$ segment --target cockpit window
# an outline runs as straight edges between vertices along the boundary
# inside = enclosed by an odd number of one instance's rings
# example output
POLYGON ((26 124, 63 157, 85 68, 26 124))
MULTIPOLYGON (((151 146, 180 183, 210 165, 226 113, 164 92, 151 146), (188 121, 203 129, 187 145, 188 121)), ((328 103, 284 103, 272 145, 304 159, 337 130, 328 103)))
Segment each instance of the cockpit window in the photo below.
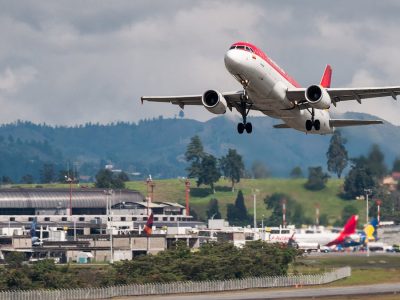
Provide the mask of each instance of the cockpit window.
POLYGON ((252 53, 254 52, 253 49, 249 48, 251 47, 246 47, 246 50, 252 53))
POLYGON ((232 50, 233 49, 237 49, 244 50, 249 52, 254 53, 254 50, 251 48, 247 46, 241 45, 233 45, 228 49, 232 50))

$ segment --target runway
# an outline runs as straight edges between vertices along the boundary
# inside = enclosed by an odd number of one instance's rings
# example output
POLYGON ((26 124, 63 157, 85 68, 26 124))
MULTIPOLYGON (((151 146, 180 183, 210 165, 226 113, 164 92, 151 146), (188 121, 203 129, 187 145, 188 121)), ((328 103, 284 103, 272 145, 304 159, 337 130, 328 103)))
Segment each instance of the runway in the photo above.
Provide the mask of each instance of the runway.
MULTIPOLYGON (((218 293, 208 293, 189 295, 178 295, 156 296, 140 296, 140 299, 151 300, 221 300, 250 300, 273 299, 308 298, 318 298, 330 296, 372 295, 375 294, 400 294, 400 283, 389 283, 387 284, 363 285, 358 286, 340 287, 297 288, 287 289, 261 289, 245 291, 218 293)), ((122 297, 117 299, 122 300, 135 299, 139 299, 139 297, 122 297)))

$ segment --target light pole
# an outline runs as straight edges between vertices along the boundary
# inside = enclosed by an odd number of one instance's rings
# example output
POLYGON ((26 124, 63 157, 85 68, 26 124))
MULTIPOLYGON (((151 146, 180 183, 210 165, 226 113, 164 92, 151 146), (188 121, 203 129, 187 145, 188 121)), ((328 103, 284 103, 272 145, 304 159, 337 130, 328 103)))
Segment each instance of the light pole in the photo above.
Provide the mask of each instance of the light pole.
MULTIPOLYGON (((366 226, 368 226, 369 222, 369 197, 372 193, 372 189, 364 189, 364 191, 366 194, 366 226)), ((367 245, 367 256, 369 256, 370 252, 369 254, 368 236, 366 237, 367 245)))
POLYGON ((253 189, 253 207, 254 211, 253 226, 255 230, 257 228, 256 219, 256 193, 260 191, 257 189, 253 189))
POLYGON ((109 224, 110 243, 110 262, 112 265, 113 261, 113 245, 112 218, 111 205, 112 207, 112 199, 108 196, 114 195, 114 191, 110 189, 111 190, 105 190, 104 193, 106 194, 106 198, 107 212, 108 210, 107 216, 107 220, 108 220, 107 224, 109 224))
POLYGON ((66 183, 67 181, 69 184, 70 203, 69 207, 70 209, 70 211, 69 215, 72 216, 72 185, 73 179, 68 176, 65 176, 66 183))

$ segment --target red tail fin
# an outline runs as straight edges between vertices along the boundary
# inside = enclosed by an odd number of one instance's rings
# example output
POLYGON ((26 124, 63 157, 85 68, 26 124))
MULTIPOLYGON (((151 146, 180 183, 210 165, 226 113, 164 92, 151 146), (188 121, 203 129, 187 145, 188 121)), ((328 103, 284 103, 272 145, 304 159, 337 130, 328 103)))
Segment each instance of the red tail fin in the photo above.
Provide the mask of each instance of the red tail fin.
POLYGON ((321 79, 320 85, 325 88, 330 88, 331 83, 332 69, 330 65, 327 65, 325 69, 324 73, 321 79))
POLYGON ((357 223, 358 219, 358 215, 352 215, 348 220, 343 229, 340 233, 338 237, 334 240, 325 245, 328 246, 329 246, 341 244, 344 242, 347 237, 356 232, 357 223))
POLYGON ((357 225, 358 217, 358 215, 352 215, 347 222, 344 227, 341 233, 346 235, 350 235, 355 233, 357 225))

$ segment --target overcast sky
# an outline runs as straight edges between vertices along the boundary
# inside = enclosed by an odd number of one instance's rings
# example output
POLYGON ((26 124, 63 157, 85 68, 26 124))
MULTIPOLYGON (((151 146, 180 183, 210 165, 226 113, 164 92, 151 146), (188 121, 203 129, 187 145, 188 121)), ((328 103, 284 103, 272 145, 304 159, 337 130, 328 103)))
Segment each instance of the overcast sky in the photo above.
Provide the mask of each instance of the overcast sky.
MULTIPOLYGON (((172 117, 180 112, 178 107, 166 104, 140 104, 140 95, 163 95, 200 94, 211 88, 223 91, 240 89, 239 85, 225 69, 223 59, 225 52, 233 42, 241 40, 252 42, 264 51, 303 86, 318 83, 326 63, 333 66, 333 87, 349 86, 400 85, 400 1, 150 1, 70 1, 0 1, 0 124, 20 119, 43 123, 74 125, 88 122, 137 121, 143 118, 163 116, 172 117)), ((357 103, 338 103, 338 112, 357 111, 374 114, 400 126, 400 104, 390 99, 366 100, 361 106, 357 103)), ((187 107, 184 112, 186 117, 205 120, 214 116, 201 108, 187 107)))

